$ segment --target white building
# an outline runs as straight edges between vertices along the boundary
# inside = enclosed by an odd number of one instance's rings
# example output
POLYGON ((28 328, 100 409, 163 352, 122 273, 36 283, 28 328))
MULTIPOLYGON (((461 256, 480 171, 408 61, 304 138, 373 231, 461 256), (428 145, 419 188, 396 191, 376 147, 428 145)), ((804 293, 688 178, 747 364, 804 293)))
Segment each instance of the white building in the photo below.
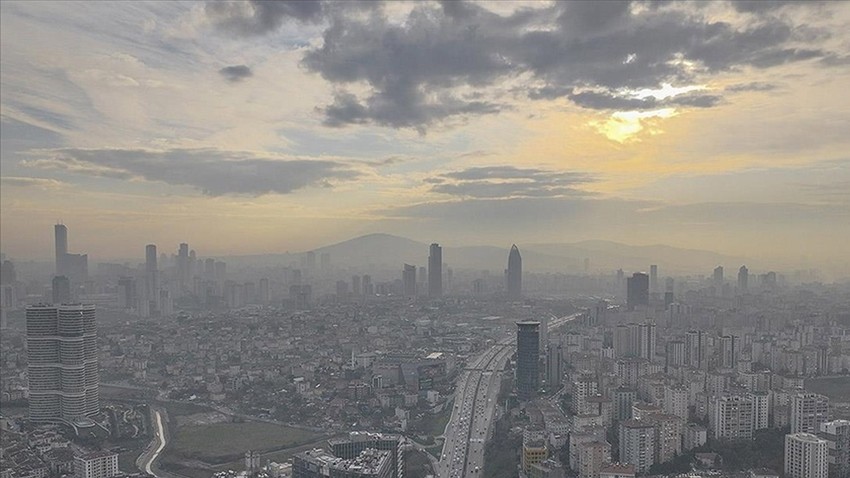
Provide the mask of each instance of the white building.
POLYGON ((712 398, 709 404, 709 425, 715 439, 749 439, 753 437, 755 408, 752 397, 739 395, 726 395, 712 398))
POLYGON ((106 451, 98 451, 86 455, 75 457, 75 478, 108 478, 118 474, 118 454, 106 451))
POLYGON ((813 434, 819 432, 820 424, 829 420, 829 400, 826 396, 813 393, 803 392, 799 392, 791 396, 790 411, 791 433, 806 433, 813 434))
POLYGON ((785 436, 785 464, 784 469, 786 478, 828 478, 828 470, 829 442, 810 433, 792 433, 785 436))

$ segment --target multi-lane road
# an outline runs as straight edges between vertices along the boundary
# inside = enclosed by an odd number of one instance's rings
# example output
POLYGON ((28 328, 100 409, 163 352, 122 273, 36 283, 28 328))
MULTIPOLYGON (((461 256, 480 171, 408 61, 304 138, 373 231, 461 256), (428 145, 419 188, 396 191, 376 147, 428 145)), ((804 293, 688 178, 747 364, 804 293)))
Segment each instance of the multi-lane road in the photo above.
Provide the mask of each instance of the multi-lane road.
MULTIPOLYGON (((458 379, 452 416, 446 430, 443 451, 439 464, 438 474, 440 478, 472 478, 482 476, 486 441, 490 438, 494 426, 497 397, 501 382, 501 373, 509 357, 515 352, 515 337, 511 336, 501 340, 480 355, 470 361, 458 379)), ((563 317, 554 317, 548 324, 548 329, 553 330, 576 319, 579 313, 563 317)))

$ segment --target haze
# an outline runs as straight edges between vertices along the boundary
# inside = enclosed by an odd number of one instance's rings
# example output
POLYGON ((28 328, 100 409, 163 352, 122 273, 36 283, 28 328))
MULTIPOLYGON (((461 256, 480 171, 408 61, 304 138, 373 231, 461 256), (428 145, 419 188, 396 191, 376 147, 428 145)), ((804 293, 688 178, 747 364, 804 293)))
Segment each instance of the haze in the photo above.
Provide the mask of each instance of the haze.
POLYGON ((850 273, 846 242, 850 234, 850 96, 850 2, 517 3, 383 3, 3 2, 0 28, 2 249, 9 258, 52 260, 52 225, 61 220, 72 230, 71 248, 100 259, 141 257, 144 243, 172 246, 184 241, 212 256, 306 251, 364 234, 381 232, 449 246, 566 243, 592 239, 702 249, 781 267, 819 268, 834 276, 850 273))

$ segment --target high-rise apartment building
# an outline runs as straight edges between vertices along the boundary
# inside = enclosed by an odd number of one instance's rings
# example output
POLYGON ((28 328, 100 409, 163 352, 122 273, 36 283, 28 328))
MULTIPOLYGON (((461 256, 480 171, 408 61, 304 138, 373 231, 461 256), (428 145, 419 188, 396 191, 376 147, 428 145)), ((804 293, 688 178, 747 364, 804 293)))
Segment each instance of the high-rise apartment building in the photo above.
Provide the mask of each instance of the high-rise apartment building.
POLYGON ((785 461, 784 470, 786 478, 828 478, 828 470, 829 442, 810 433, 792 433, 785 436, 785 461))
POLYGON ((508 297, 511 299, 519 299, 522 295, 522 259, 519 250, 515 244, 511 247, 508 259, 508 267, 506 271, 506 285, 508 297))
POLYGON ((60 305, 38 305, 28 307, 26 311, 29 396, 29 418, 35 422, 70 422, 99 412, 99 375, 96 336, 95 305, 64 304, 60 305))
POLYGON ((715 439, 752 439, 754 429, 755 411, 754 401, 751 397, 743 395, 724 395, 711 398, 709 405, 709 427, 715 439))
POLYGON ((815 393, 803 392, 798 392, 791 396, 790 405, 790 415, 791 433, 808 433, 813 434, 820 432, 820 425, 825 422, 829 421, 829 397, 815 393))
POLYGON ((702 369, 707 365, 705 358, 705 353, 707 344, 705 334, 700 330, 690 330, 685 337, 685 364, 693 368, 702 369))
POLYGON ((70 282, 67 276, 55 276, 52 281, 52 302, 55 304, 66 304, 72 302, 72 296, 70 282))
POLYGON ((650 274, 649 276, 650 280, 649 289, 650 293, 655 294, 659 293, 658 282, 658 265, 650 265, 650 274))
POLYGON ((437 298, 441 297, 443 292, 442 283, 442 249, 438 243, 432 243, 429 250, 428 267, 428 287, 429 297, 433 298, 437 298))
POLYGON ((748 281, 749 275, 748 270, 746 266, 742 265, 739 270, 738 275, 738 290, 739 294, 743 294, 747 293, 748 289, 748 281))
POLYGON ((522 321, 516 323, 517 327, 517 356, 516 383, 519 399, 526 400, 533 398, 537 393, 539 386, 539 365, 540 343, 540 331, 539 333, 540 322, 534 321, 522 321))
POLYGON ((642 306, 647 306, 649 303, 649 275, 642 273, 634 273, 631 277, 626 279, 627 285, 627 306, 629 310, 633 310, 637 307, 642 306))
POLYGON ((721 368, 730 369, 736 368, 740 354, 740 339, 733 335, 720 336, 720 364, 721 368))
POLYGON ((835 477, 846 477, 850 476, 850 421, 846 420, 835 420, 827 422, 821 423, 820 428, 819 437, 829 442, 829 461, 830 476, 835 477))
POLYGON ((157 247, 153 244, 147 244, 145 250, 145 298, 149 305, 149 311, 153 316, 159 309, 159 284, 157 254, 157 247))
POLYGON ((636 473, 646 473, 654 463, 656 452, 655 453, 656 433, 655 426, 650 422, 639 420, 628 420, 621 423, 620 427, 619 446, 619 458, 620 462, 634 465, 636 473))
POLYGON ((639 325, 638 332, 638 344, 637 351, 639 357, 652 361, 655 357, 655 353, 657 341, 657 336, 656 325, 653 323, 645 323, 639 325))
POLYGON ((403 269, 402 275, 403 291, 405 296, 410 297, 414 297, 416 294, 416 266, 407 264, 404 264, 403 269))

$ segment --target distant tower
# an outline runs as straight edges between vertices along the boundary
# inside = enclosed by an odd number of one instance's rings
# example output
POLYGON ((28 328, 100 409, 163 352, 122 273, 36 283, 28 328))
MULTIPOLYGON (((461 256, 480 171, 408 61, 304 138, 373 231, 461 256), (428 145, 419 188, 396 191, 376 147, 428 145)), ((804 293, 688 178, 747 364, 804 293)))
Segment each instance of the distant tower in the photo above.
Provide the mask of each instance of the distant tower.
POLYGON ((535 396, 539 388, 539 384, 540 322, 534 321, 524 321, 516 323, 517 327, 517 351, 516 382, 518 397, 522 400, 529 400, 535 396))
POLYGON ((658 265, 650 265, 650 291, 652 294, 656 294, 659 292, 658 285, 658 265))
POLYGON ((508 267, 506 273, 506 277, 508 297, 511 299, 519 299, 522 295, 522 259, 518 247, 514 244, 510 250, 508 260, 508 267))
POLYGON ((69 279, 65 276, 55 276, 52 281, 52 298, 54 304, 66 304, 71 302, 71 288, 69 279))
POLYGON ((713 272, 713 285, 718 289, 718 293, 724 282, 724 270, 722 266, 717 266, 713 272))
POLYGON ((429 297, 434 298, 438 298, 442 296, 442 249, 439 244, 433 242, 430 246, 428 262, 428 285, 429 297))
POLYGON ((642 273, 634 273, 631 278, 627 278, 627 306, 629 310, 633 310, 638 306, 647 306, 649 303, 649 275, 642 273))
POLYGON ((68 253, 68 248, 67 227, 62 224, 57 224, 54 226, 55 242, 55 263, 56 275, 67 276, 68 272, 66 266, 66 257, 68 253))
POLYGON ((158 276, 157 253, 157 247, 153 244, 148 244, 145 249, 146 253, 145 270, 145 284, 146 300, 149 302, 151 311, 159 311, 159 289, 158 276))
POLYGON ((403 283, 403 287, 404 295, 408 297, 414 297, 416 294, 416 266, 407 264, 404 264, 402 276, 403 283))
POLYGON ((744 294, 747 292, 748 284, 748 270, 746 266, 742 265, 739 270, 738 275, 738 289, 740 294, 744 294))
POLYGON ((99 379, 95 305, 51 305, 30 306, 26 310, 29 401, 29 419, 35 422, 61 422, 70 423, 76 419, 99 413, 99 379))

